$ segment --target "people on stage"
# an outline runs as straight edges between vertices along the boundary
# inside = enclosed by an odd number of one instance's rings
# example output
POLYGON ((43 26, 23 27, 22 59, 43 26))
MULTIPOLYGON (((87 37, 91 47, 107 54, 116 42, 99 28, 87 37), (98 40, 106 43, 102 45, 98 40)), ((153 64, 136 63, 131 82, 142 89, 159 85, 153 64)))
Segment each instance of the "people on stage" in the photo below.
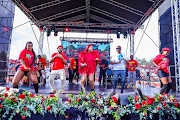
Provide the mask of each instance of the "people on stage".
POLYGON ((168 67, 169 65, 169 58, 168 60, 167 55, 169 55, 171 51, 169 48, 165 47, 164 49, 163 47, 161 54, 157 55, 152 62, 157 68, 158 70, 158 75, 160 79, 163 84, 163 86, 160 91, 160 94, 165 93, 163 92, 168 93, 172 87, 172 81, 169 75, 168 67))
POLYGON ((116 92, 116 86, 118 79, 119 74, 121 77, 121 93, 123 93, 124 86, 126 73, 125 66, 126 66, 126 62, 129 62, 126 60, 126 56, 121 52, 121 46, 117 46, 116 49, 117 53, 112 56, 112 59, 110 63, 114 65, 114 69, 113 71, 114 75, 113 86, 113 90, 112 94, 115 94, 116 92))
POLYGON ((36 75, 36 71, 35 73, 34 68, 35 56, 36 58, 35 53, 33 50, 33 43, 31 42, 27 42, 25 47, 26 48, 22 50, 19 56, 19 59, 21 64, 18 69, 14 77, 13 82, 13 88, 18 88, 19 81, 21 80, 24 75, 26 75, 33 84, 34 86, 35 92, 38 93, 38 80, 36 75))
POLYGON ((49 63, 47 62, 45 66, 45 70, 43 70, 41 71, 42 75, 42 82, 38 85, 42 85, 46 84, 46 80, 49 78, 50 72, 51 71, 49 63))
POLYGON ((133 79, 133 87, 135 90, 136 86, 136 68, 138 64, 138 62, 137 61, 132 58, 134 58, 132 54, 130 57, 130 59, 127 63, 126 66, 128 69, 128 83, 127 88, 130 88, 130 81, 132 77, 133 79))
POLYGON ((72 58, 70 61, 69 68, 68 67, 69 73, 69 84, 73 84, 72 79, 73 81, 74 75, 74 74, 76 67, 76 60, 72 58))
POLYGON ((41 57, 41 55, 38 55, 38 60, 39 58, 38 62, 39 68, 42 70, 44 70, 46 63, 45 58, 41 57))
POLYGON ((75 68, 74 75, 75 75, 74 78, 78 80, 77 81, 78 83, 79 77, 78 64, 78 56, 75 56, 76 64, 76 70, 75 68))
POLYGON ((65 69, 64 65, 67 65, 66 56, 62 53, 63 51, 63 46, 61 45, 60 44, 57 48, 58 52, 57 53, 53 53, 50 60, 50 63, 52 63, 52 69, 51 71, 49 81, 50 79, 50 83, 52 90, 50 93, 52 94, 56 93, 56 88, 54 82, 55 77, 58 75, 60 76, 61 82, 61 88, 59 92, 62 94, 64 94, 64 90, 66 78, 65 73, 65 69))
POLYGON ((82 78, 81 82, 83 86, 85 85, 87 77, 87 75, 90 82, 91 90, 94 91, 94 76, 96 68, 97 62, 98 60, 99 62, 99 52, 94 50, 93 51, 93 46, 89 44, 88 46, 87 44, 85 51, 82 51, 79 56, 79 72, 81 75, 81 80, 82 78))
POLYGON ((108 66, 108 61, 107 61, 105 56, 104 55, 100 63, 101 64, 100 67, 99 82, 99 85, 101 85, 101 79, 103 76, 103 85, 105 85, 105 81, 106 73, 108 66))

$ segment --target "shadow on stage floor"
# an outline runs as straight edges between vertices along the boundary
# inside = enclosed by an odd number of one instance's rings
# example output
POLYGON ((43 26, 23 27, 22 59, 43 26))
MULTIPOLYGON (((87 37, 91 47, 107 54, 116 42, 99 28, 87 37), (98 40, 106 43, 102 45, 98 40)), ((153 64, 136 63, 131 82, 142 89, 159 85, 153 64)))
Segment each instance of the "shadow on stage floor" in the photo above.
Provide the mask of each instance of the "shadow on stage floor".
MULTIPOLYGON (((62 99, 63 101, 67 100, 67 94, 71 94, 76 95, 80 92, 81 81, 80 81, 73 85, 71 83, 70 85, 67 79, 65 86, 65 94, 61 94, 59 95, 62 99)), ((154 96, 154 93, 159 93, 160 88, 158 88, 146 86, 141 85, 141 87, 138 83, 136 86, 141 88, 143 94, 152 97, 154 96)), ((112 85, 109 83, 106 90, 104 87, 105 86, 99 86, 99 82, 95 82, 95 89, 94 89, 97 94, 102 94, 103 92, 106 97, 113 89, 112 85)), ((51 91, 51 87, 49 83, 49 81, 46 81, 48 82, 44 85, 39 85, 39 94, 50 95, 49 92, 51 91)), ((33 85, 23 85, 19 86, 19 89, 22 89, 32 93, 35 94, 34 88, 33 85)), ((134 91, 131 87, 131 89, 127 89, 125 88, 123 93, 120 93, 121 89, 117 87, 116 93, 119 94, 126 94, 131 93, 134 91)), ((174 95, 177 100, 180 100, 180 93, 174 92, 170 92, 169 95, 174 95)), ((58 89, 61 83, 61 81, 59 80, 55 80, 55 85, 57 89, 58 89)), ((8 87, 12 88, 12 83, 8 83, 0 86, 8 87)), ((88 93, 92 91, 91 90, 90 86, 85 86, 86 89, 88 93)))

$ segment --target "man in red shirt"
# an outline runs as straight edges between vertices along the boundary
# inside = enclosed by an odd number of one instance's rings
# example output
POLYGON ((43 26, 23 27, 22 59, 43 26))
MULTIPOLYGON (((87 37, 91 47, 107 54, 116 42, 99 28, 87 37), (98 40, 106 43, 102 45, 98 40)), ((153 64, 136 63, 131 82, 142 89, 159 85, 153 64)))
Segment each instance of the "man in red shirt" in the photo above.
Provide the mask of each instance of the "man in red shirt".
POLYGON ((65 73, 65 69, 64 65, 67 65, 66 57, 63 53, 62 55, 63 47, 64 46, 60 45, 57 48, 58 52, 57 53, 53 53, 50 60, 50 63, 52 63, 52 70, 49 77, 50 83, 52 90, 50 93, 56 93, 56 88, 54 82, 55 77, 58 75, 59 75, 62 81, 61 82, 61 88, 59 92, 63 94, 64 94, 64 90, 66 78, 65 73))
POLYGON ((44 70, 44 68, 46 64, 45 58, 41 57, 41 55, 38 55, 38 60, 39 58, 38 62, 39 68, 44 70))
POLYGON ((133 76, 133 88, 136 88, 136 68, 138 64, 136 60, 133 60, 133 54, 132 56, 131 54, 130 59, 129 61, 126 65, 128 69, 128 83, 127 88, 130 88, 130 80, 133 76))
POLYGON ((69 84, 71 84, 73 79, 75 70, 76 68, 76 64, 77 64, 75 59, 72 58, 70 61, 69 70, 69 84))

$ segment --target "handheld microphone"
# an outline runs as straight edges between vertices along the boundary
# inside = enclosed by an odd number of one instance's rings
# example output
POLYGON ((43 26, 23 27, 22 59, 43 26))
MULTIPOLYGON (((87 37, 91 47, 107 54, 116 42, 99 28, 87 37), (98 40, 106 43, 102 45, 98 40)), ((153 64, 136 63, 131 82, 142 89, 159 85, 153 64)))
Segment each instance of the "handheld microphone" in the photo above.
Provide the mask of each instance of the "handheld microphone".
POLYGON ((85 67, 83 66, 79 67, 81 68, 85 67))

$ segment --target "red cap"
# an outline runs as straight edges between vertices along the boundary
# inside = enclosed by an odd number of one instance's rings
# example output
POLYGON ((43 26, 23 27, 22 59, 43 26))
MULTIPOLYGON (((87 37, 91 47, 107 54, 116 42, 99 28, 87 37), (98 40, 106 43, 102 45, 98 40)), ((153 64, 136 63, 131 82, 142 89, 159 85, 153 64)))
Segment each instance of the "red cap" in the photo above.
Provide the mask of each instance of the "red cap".
POLYGON ((60 45, 56 48, 59 49, 57 48, 61 47, 64 48, 62 47, 64 46, 60 45))
POLYGON ((171 52, 172 51, 168 48, 166 47, 161 50, 163 51, 167 51, 171 52))
POLYGON ((130 55, 130 57, 133 57, 133 55, 130 55))

